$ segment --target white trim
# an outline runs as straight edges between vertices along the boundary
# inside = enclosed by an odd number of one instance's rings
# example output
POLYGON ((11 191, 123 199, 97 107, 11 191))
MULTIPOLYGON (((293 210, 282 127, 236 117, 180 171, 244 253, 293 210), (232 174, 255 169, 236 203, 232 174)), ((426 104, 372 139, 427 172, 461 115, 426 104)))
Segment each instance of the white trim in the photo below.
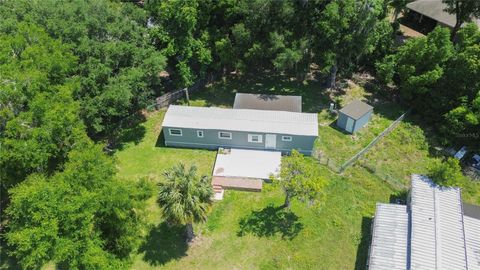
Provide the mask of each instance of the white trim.
POLYGON ((296 150, 302 153, 303 152, 308 152, 312 154, 313 150, 307 150, 296 148, 286 149, 284 148, 268 149, 257 147, 241 146, 235 145, 231 145, 221 144, 223 145, 218 144, 198 143, 185 142, 173 141, 165 141, 165 145, 167 146, 171 143, 177 144, 192 145, 210 146, 214 146, 218 148, 220 147, 227 148, 251 149, 257 150, 272 151, 291 151, 295 149, 296 150))
POLYGON ((204 137, 204 131, 202 130, 197 130, 196 133, 197 133, 197 137, 202 138, 204 137))
POLYGON ((263 141, 263 135, 259 134, 248 134, 248 142, 253 143, 262 143, 263 141), (253 140, 253 138, 257 138, 257 140, 253 140))
POLYGON ((172 136, 183 136, 183 134, 182 129, 174 128, 170 128, 168 129, 169 131, 169 135, 172 136), (172 131, 178 131, 181 133, 179 134, 173 134, 172 131))
POLYGON ((220 131, 218 133, 218 138, 221 139, 227 139, 231 140, 232 138, 232 132, 220 131), (222 137, 221 135, 222 133, 229 134, 229 137, 222 137))
POLYGON ((292 136, 282 136, 282 141, 292 142, 291 141, 293 140, 292 136))

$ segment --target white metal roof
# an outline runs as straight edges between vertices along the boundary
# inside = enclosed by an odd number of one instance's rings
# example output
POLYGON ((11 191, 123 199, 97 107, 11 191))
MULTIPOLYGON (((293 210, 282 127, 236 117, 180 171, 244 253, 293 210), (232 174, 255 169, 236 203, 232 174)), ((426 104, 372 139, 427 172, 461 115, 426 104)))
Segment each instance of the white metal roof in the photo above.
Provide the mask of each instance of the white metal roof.
POLYGON ((419 175, 412 175, 411 206, 411 269, 467 269, 467 264, 463 222, 463 218, 460 189, 456 188, 447 188, 436 186, 429 178, 419 175))
POLYGON ((406 205, 387 204, 377 203, 375 216, 373 225, 372 244, 371 242, 369 261, 369 270, 405 270, 407 267, 407 248, 408 226, 408 215, 406 205))
POLYGON ((468 270, 480 270, 480 220, 469 216, 464 215, 464 220, 465 234, 467 251, 468 265, 468 270))
POLYGON ((318 125, 317 114, 309 113, 302 113, 279 111, 258 110, 246 109, 231 109, 212 107, 198 107, 170 105, 163 121, 163 126, 183 128, 226 130, 252 132, 313 136, 318 136, 318 125))

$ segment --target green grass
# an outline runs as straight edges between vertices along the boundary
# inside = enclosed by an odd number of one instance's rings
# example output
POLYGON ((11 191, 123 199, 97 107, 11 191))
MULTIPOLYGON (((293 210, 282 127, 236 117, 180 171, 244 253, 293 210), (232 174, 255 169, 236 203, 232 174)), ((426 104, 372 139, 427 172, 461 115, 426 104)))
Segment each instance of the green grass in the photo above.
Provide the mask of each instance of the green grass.
MULTIPOLYGON (((239 269, 309 269, 316 268, 320 265, 325 269, 362 269, 366 261, 366 248, 369 242, 370 219, 374 212, 374 206, 377 201, 388 201, 389 197, 394 191, 379 179, 371 176, 364 179, 366 171, 362 169, 351 171, 357 175, 359 170, 363 175, 356 177, 344 177, 334 174, 323 166, 318 166, 319 171, 331 182, 319 207, 311 208, 297 202, 293 204, 291 214, 276 208, 283 203, 283 194, 279 188, 267 185, 264 191, 259 193, 227 191, 224 201, 215 203, 207 223, 195 225, 200 236, 197 242, 188 248, 183 241, 183 228, 179 227, 170 228, 163 223, 158 205, 152 197, 148 202, 148 221, 151 226, 150 231, 146 232, 145 242, 134 257, 132 269, 222 269, 226 268, 239 269)), ((143 139, 136 142, 125 143, 122 149, 115 155, 118 160, 119 177, 134 181, 140 177, 149 177, 156 181, 160 179, 163 171, 179 161, 198 165, 202 173, 210 174, 215 155, 214 151, 170 148, 164 147, 157 143, 164 111, 160 111, 149 115, 141 125, 145 130, 143 139)))
MULTIPOLYGON (((197 224, 195 228, 200 235, 197 241, 188 248, 183 241, 183 228, 179 227, 170 228, 162 222, 161 215, 154 197, 149 202, 149 221, 152 229, 146 234, 145 243, 134 257, 132 269, 311 269, 320 267, 324 269, 343 269, 364 268, 371 219, 376 201, 387 201, 394 191, 377 178, 349 177, 345 177, 334 174, 323 166, 318 166, 320 173, 331 181, 319 207, 310 207, 298 202, 294 202, 290 213, 278 208, 283 202, 283 194, 278 187, 269 185, 260 193, 227 191, 223 201, 215 203, 208 220, 205 224, 197 224)), ((167 148, 162 146, 155 146, 164 110, 150 115, 142 125, 146 130, 144 138, 136 144, 132 142, 124 145, 123 149, 116 154, 118 160, 120 177, 134 180, 145 175, 159 181, 164 170, 180 160, 188 164, 197 164, 203 173, 211 173, 215 152, 200 150, 167 148)), ((359 169, 347 173, 366 174, 365 170, 359 169)))
MULTIPOLYGON (((377 202, 388 202, 408 186, 410 173, 425 173, 430 162, 435 158, 429 151, 428 137, 420 126, 407 119, 377 145, 355 165, 349 168, 340 176, 319 164, 318 169, 330 182, 319 207, 310 207, 298 202, 293 203, 291 213, 278 208, 283 202, 283 194, 278 187, 267 184, 261 193, 226 191, 224 200, 213 204, 207 223, 194 225, 199 237, 190 247, 184 243, 184 227, 169 227, 163 222, 160 210, 153 196, 148 202, 147 219, 151 229, 145 232, 144 243, 133 257, 132 269, 364 269, 370 240, 371 219, 377 202)), ((343 93, 328 93, 315 82, 300 84, 278 76, 263 78, 233 78, 213 84, 205 90, 192 95, 191 104, 199 106, 216 106, 231 107, 235 92, 302 94, 304 111, 319 113, 320 138, 317 143, 317 149, 339 162, 348 158, 362 148, 399 116, 404 109, 388 102, 384 103, 371 96, 360 87, 352 86, 343 93), (325 110, 332 99, 342 104, 361 96, 375 104, 376 113, 368 126, 353 136, 341 132, 331 125, 335 118, 325 110)), ((160 133, 164 110, 149 114, 145 122, 134 128, 133 135, 140 134, 136 140, 126 140, 115 155, 118 160, 119 177, 132 181, 142 177, 148 177, 156 181, 160 180, 164 170, 179 162, 197 165, 201 173, 210 175, 215 157, 214 151, 162 147, 160 133)), ((463 193, 467 201, 480 203, 478 193, 463 193)), ((126 138, 136 137, 127 133, 126 138)))

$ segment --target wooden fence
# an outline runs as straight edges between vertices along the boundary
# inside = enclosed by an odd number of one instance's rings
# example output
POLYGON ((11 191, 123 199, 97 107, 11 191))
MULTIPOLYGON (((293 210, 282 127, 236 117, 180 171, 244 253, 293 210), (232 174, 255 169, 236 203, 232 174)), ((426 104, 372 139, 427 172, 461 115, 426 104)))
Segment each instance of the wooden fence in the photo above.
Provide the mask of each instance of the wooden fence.
POLYGON ((161 96, 156 98, 155 103, 154 105, 157 110, 163 108, 167 107, 179 99, 184 97, 187 94, 196 92, 200 90, 215 79, 215 75, 211 74, 207 76, 206 77, 206 78, 199 80, 194 84, 191 87, 187 88, 180 89, 173 92, 169 92, 161 96))

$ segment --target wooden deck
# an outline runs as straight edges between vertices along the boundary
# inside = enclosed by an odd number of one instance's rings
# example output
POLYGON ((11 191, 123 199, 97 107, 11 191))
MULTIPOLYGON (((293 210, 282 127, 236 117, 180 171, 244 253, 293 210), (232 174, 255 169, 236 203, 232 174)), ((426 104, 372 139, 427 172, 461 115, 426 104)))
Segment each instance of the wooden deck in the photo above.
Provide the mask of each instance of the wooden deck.
POLYGON ((232 189, 248 191, 261 191, 262 189, 263 184, 263 180, 259 179, 250 178, 234 177, 230 177, 214 176, 212 179, 212 186, 220 186, 224 189, 232 189))

